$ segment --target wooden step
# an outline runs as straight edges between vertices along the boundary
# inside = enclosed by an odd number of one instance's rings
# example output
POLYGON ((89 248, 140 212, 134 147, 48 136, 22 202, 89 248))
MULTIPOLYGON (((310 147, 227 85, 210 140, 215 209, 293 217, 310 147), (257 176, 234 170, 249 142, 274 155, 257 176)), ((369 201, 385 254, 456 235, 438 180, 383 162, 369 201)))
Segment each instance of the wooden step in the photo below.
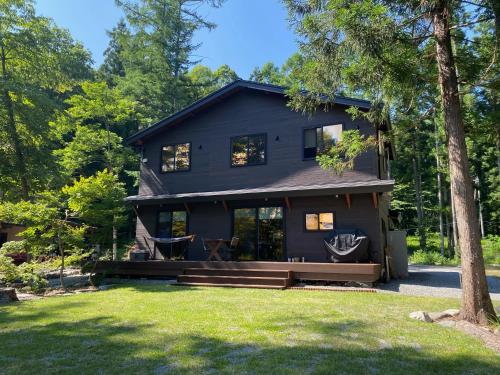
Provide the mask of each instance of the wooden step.
POLYGON ((205 283, 201 283, 181 282, 177 282, 176 284, 172 284, 172 285, 177 286, 198 286, 219 287, 242 288, 268 289, 283 290, 287 288, 282 286, 266 285, 262 285, 240 284, 225 284, 205 283))
POLYGON ((185 283, 197 283, 220 284, 228 284, 259 285, 274 286, 287 287, 289 284, 289 279, 285 278, 262 277, 236 276, 223 276, 201 275, 179 275, 177 278, 178 282, 185 283))
POLYGON ((218 276, 231 276, 254 277, 260 277, 283 278, 292 278, 292 272, 287 270, 271 270, 249 269, 227 269, 205 268, 186 268, 183 273, 186 275, 195 275, 218 276))

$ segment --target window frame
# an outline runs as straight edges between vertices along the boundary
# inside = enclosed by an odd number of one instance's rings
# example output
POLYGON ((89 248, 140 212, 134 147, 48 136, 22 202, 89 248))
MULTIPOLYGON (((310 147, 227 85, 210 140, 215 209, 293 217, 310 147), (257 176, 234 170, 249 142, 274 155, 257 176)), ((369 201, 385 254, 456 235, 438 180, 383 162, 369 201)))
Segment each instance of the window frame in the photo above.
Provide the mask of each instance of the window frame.
POLYGON ((160 224, 160 214, 164 212, 169 212, 170 214, 170 236, 172 236, 173 224, 173 213, 176 212, 184 212, 186 216, 185 234, 182 236, 186 236, 189 232, 189 213, 184 209, 158 209, 156 213, 156 225, 155 236, 159 236, 160 224))
MULTIPOLYGON (((316 156, 312 157, 306 157, 304 156, 305 144, 305 136, 306 130, 310 130, 314 129, 317 131, 318 128, 323 128, 328 126, 339 125, 341 126, 341 132, 345 132, 345 123, 343 122, 335 122, 337 123, 321 124, 320 124, 312 126, 307 126, 302 128, 302 148, 301 152, 303 161, 315 160, 318 155, 316 152, 316 156)), ((316 136, 316 150, 318 147, 318 140, 316 136)))
POLYGON ((267 156, 268 150, 267 133, 254 133, 252 134, 247 134, 235 136, 230 137, 229 148, 229 162, 231 168, 237 168, 257 166, 267 165, 267 156), (256 163, 248 164, 248 148, 249 140, 247 143, 246 153, 247 157, 247 163, 242 165, 234 165, 232 157, 233 153, 233 140, 238 138, 245 137, 255 137, 258 136, 264 136, 264 161, 261 163, 256 163))
POLYGON ((335 230, 336 224, 336 211, 332 210, 330 211, 326 211, 318 210, 316 211, 307 211, 303 212, 303 227, 305 232, 308 233, 323 233, 330 232, 334 230, 335 230), (330 212, 333 216, 333 224, 332 222, 333 228, 331 229, 320 229, 319 226, 319 215, 322 214, 329 214, 330 212), (307 229, 307 221, 306 216, 312 214, 317 215, 318 217, 318 229, 312 230, 307 229))
POLYGON ((160 149, 160 156, 159 171, 161 174, 170 173, 187 172, 191 171, 192 155, 192 143, 193 142, 190 141, 186 142, 180 142, 162 145, 160 149), (177 145, 181 145, 184 144, 188 144, 189 146, 189 168, 180 170, 176 170, 175 168, 176 162, 176 147, 177 145), (164 148, 168 147, 170 146, 174 147, 174 170, 170 171, 163 171, 163 156, 164 148))

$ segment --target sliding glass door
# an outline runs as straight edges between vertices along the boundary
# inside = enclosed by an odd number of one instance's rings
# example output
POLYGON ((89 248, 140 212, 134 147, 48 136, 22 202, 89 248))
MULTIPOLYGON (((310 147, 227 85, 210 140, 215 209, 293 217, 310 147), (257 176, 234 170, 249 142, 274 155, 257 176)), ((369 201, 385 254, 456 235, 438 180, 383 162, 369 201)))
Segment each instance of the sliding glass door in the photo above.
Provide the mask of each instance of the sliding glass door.
POLYGON ((284 232, 283 207, 260 207, 256 208, 246 208, 234 209, 233 234, 240 239, 238 248, 234 255, 236 260, 257 260, 280 261, 284 259, 284 232))

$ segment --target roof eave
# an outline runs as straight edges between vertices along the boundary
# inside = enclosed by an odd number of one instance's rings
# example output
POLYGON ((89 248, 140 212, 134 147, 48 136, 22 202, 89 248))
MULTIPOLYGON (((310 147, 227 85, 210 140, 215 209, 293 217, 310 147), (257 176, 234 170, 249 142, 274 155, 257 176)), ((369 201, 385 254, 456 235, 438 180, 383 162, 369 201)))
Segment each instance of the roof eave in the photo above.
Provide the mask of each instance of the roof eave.
POLYGON ((393 190, 394 180, 380 180, 379 184, 361 184, 355 185, 343 184, 336 187, 328 187, 296 188, 292 187, 288 188, 264 189, 250 189, 247 191, 242 190, 193 193, 165 195, 145 196, 131 196, 124 199, 131 204, 139 204, 143 205, 165 203, 179 203, 202 202, 217 200, 242 200, 246 199, 295 197, 318 196, 326 196, 348 194, 359 194, 376 192, 379 193, 389 192, 393 190))

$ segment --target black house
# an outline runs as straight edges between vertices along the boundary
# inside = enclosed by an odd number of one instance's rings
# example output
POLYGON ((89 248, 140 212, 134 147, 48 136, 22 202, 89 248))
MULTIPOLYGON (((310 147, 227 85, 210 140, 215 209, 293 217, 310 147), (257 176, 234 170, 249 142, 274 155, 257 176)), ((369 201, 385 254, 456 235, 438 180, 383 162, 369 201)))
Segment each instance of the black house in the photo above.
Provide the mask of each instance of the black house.
MULTIPOLYGON (((389 176, 389 161, 393 154, 391 144, 380 141, 378 149, 367 152, 356 159, 354 169, 339 175, 321 169, 315 159, 317 153, 335 143, 346 129, 355 129, 381 139, 380 135, 387 130, 387 124, 376 126, 362 119, 353 119, 345 110, 352 105, 366 111, 371 107, 368 101, 338 96, 329 111, 318 111, 311 117, 289 109, 283 87, 240 80, 230 84, 129 138, 128 142, 142 150, 139 195, 127 197, 137 213, 136 241, 141 249, 150 250, 156 247, 151 237, 178 237, 194 233, 200 238, 240 238, 239 244, 233 255, 234 261, 268 261, 281 262, 296 257, 304 258, 306 262, 328 262, 323 240, 333 228, 353 228, 363 230, 369 237, 370 263, 383 264, 383 250, 386 246, 389 201, 394 182, 389 176)), ((207 260, 207 254, 201 241, 193 241, 186 252, 172 254, 187 260, 207 260)), ((161 258, 160 252, 155 252, 155 258, 161 258)))

